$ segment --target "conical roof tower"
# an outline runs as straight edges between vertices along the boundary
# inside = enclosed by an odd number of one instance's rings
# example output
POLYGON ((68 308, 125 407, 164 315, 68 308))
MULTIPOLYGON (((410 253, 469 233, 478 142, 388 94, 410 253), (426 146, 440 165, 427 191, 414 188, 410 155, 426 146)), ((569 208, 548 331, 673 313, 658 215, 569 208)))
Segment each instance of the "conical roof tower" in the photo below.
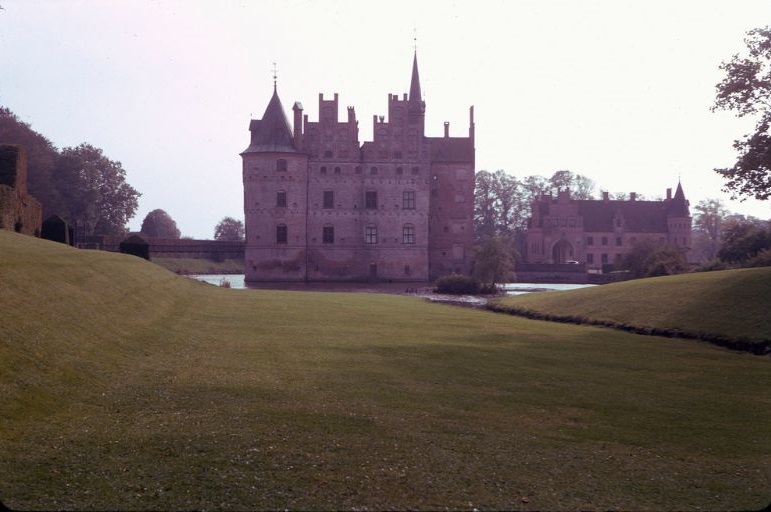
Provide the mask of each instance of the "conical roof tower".
POLYGON ((297 152, 289 123, 277 92, 276 84, 274 82, 274 92, 263 115, 261 120, 252 120, 250 124, 251 138, 250 146, 242 154, 261 152, 286 152, 293 153, 297 152))

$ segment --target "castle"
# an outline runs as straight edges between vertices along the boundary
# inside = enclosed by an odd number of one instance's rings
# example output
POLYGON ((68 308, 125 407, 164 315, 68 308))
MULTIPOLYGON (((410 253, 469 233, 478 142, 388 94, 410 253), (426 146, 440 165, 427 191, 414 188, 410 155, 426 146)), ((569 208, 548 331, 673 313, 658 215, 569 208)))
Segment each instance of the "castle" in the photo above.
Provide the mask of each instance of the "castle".
POLYGON ((339 121, 338 94, 330 100, 319 94, 319 121, 310 121, 299 102, 293 105, 293 129, 289 125, 276 86, 262 118, 250 122, 251 142, 242 153, 246 236, 245 259, 245 281, 427 281, 451 273, 471 273, 473 260, 473 226, 475 163, 473 106, 471 107, 468 137, 450 137, 448 122, 444 124, 444 137, 426 137, 424 130, 426 105, 422 98, 417 59, 414 54, 409 95, 388 94, 388 117, 373 115, 373 140, 360 143, 355 109, 348 106, 346 119, 339 121))
POLYGON ((691 219, 688 202, 680 182, 673 197, 671 189, 667 189, 666 199, 662 201, 638 201, 635 193, 631 193, 628 200, 611 200, 605 191, 601 200, 571 200, 569 191, 560 191, 557 197, 542 196, 533 203, 527 231, 527 263, 564 264, 573 262, 585 264, 588 271, 599 271, 611 269, 637 242, 645 238, 652 238, 655 242, 679 247, 688 250, 691 246, 691 219))

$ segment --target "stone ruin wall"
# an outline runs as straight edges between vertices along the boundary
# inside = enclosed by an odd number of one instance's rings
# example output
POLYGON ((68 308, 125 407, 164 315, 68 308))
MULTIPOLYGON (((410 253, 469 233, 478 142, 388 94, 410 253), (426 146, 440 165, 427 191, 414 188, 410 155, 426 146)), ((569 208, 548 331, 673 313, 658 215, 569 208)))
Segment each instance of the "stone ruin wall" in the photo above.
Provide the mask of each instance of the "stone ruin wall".
POLYGON ((26 183, 27 173, 27 164, 26 155, 23 145, 0 145, 0 228, 34 236, 40 236, 42 221, 42 206, 36 199, 27 193, 26 183))

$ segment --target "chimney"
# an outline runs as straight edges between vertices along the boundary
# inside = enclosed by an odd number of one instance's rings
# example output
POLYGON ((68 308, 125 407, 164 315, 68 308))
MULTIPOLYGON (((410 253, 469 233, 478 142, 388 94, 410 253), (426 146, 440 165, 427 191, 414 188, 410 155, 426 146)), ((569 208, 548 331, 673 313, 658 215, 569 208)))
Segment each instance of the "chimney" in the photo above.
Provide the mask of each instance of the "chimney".
POLYGON ((666 191, 666 198, 668 201, 672 199, 672 190, 671 188, 667 188, 666 191))
POLYGON ((609 201, 609 192, 605 191, 603 191, 602 194, 603 201, 609 201))
POLYGON ((295 102, 293 106, 294 117, 293 122, 293 136, 296 149, 301 150, 303 149, 303 105, 299 102, 295 102))
POLYGON ((449 129, 450 123, 448 122, 444 122, 444 136, 445 138, 449 138, 449 129))
POLYGON ((630 192, 630 201, 634 202, 635 200, 636 202, 636 192, 630 192))

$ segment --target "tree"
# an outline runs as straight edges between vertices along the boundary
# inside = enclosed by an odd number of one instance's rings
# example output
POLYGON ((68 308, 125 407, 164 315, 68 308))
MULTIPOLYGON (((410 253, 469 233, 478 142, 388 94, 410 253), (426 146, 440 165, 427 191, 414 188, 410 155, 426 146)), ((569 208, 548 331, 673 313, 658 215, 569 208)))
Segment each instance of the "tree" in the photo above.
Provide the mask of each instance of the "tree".
POLYGON ((42 204, 44 219, 55 213, 64 214, 60 196, 52 179, 53 170, 59 155, 57 148, 45 137, 32 129, 28 124, 23 122, 12 112, 6 108, 0 107, 0 142, 11 144, 18 144, 24 146, 27 158, 27 190, 42 204))
POLYGON ((482 170, 476 173, 475 180, 474 211, 474 224, 475 234, 479 243, 484 240, 495 235, 497 211, 496 210, 496 191, 493 183, 494 175, 486 170, 482 170))
POLYGON ((481 284, 490 287, 494 287, 496 283, 507 282, 513 269, 512 244, 510 239, 495 236, 487 239, 484 243, 477 251, 474 266, 474 276, 481 284))
POLYGON ((752 29, 745 39, 747 54, 742 56, 735 54, 730 60, 721 64, 720 69, 726 73, 725 78, 716 86, 717 92, 715 103, 711 110, 735 111, 738 117, 751 116, 757 117, 755 132, 735 141, 733 145, 740 155, 733 167, 714 170, 727 179, 724 189, 735 197, 753 197, 759 200, 768 200, 771 195, 771 137, 768 130, 771 125, 771 27, 752 29))
POLYGON ((133 216, 137 208, 139 193, 125 181, 125 171, 119 162, 111 160, 102 154, 102 150, 85 143, 73 148, 63 148, 52 175, 63 204, 65 218, 71 223, 76 223, 83 228, 86 234, 118 235, 126 232, 126 224, 133 216))
POLYGON ((237 242, 244 241, 244 237, 245 233, 244 224, 241 220, 237 220, 231 217, 224 217, 217 225, 215 228, 214 239, 222 241, 233 241, 237 242))
POLYGON ((556 196, 559 191, 570 190, 572 199, 584 200, 593 198, 595 186, 594 181, 584 176, 572 172, 568 170, 561 170, 555 172, 549 180, 551 192, 556 196))
POLYGON ((27 181, 28 191, 42 203, 44 218, 56 213, 71 224, 77 224, 84 234, 120 234, 125 232, 125 225, 135 213, 140 195, 135 189, 126 183, 124 171, 120 163, 107 158, 100 149, 85 143, 73 148, 66 148, 59 152, 50 141, 34 130, 6 108, 0 108, 0 138, 4 143, 19 144, 26 148, 28 177, 27 181))
POLYGON ((723 234, 723 242, 717 254, 722 261, 729 263, 737 263, 741 264, 751 259, 764 250, 771 249, 771 223, 760 221, 756 219, 730 219, 726 222, 728 226, 723 234))
POLYGON ((636 277, 646 277, 677 274, 685 271, 687 267, 684 251, 680 248, 660 243, 650 238, 644 238, 636 243, 623 257, 618 267, 624 270, 628 270, 636 277))
POLYGON ((179 239, 181 234, 175 221, 163 209, 155 209, 147 214, 142 223, 140 231, 149 237, 158 238, 168 238, 179 239))
POLYGON ((701 253, 701 259, 711 260, 715 258, 720 246, 720 241, 724 220, 729 213, 720 199, 706 199, 700 201, 694 208, 693 224, 694 234, 693 242, 694 249, 701 253))

